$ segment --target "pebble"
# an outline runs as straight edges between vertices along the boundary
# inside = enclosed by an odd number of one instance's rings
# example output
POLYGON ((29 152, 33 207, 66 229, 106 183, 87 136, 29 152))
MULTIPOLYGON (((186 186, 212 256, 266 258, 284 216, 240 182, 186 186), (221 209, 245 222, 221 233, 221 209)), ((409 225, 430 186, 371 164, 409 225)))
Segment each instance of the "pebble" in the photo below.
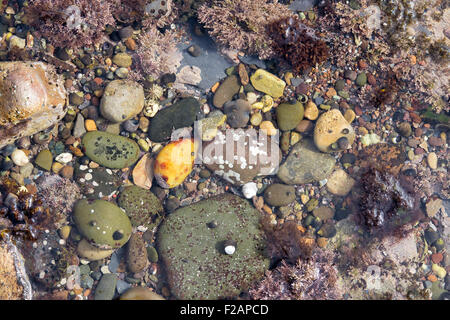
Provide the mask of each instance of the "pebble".
POLYGON ((346 70, 344 74, 344 76, 347 80, 348 79, 352 81, 355 81, 357 77, 357 73, 355 71, 351 70, 346 70))
POLYGON ((367 78, 366 73, 362 73, 358 74, 358 75, 356 79, 356 84, 360 87, 364 86, 367 82, 367 78))
POLYGON ((402 136, 406 137, 410 137, 412 134, 412 129, 410 123, 406 122, 401 122, 398 127, 398 131, 402 136))
POLYGON ((258 189, 257 184, 253 182, 248 182, 242 186, 242 190, 244 197, 248 199, 252 199, 255 195, 256 196, 258 189))
POLYGON ((224 112, 226 116, 226 120, 229 125, 233 128, 242 128, 246 126, 249 120, 249 113, 251 109, 251 105, 247 101, 242 99, 238 99, 238 100, 226 102, 223 106, 224 112))
POLYGON ((51 170, 53 161, 53 157, 51 151, 47 149, 40 151, 36 158, 34 163, 43 169, 49 171, 51 170))
POLYGON ((144 90, 142 86, 135 81, 127 80, 114 80, 109 83, 105 89, 100 105, 100 111, 103 117, 115 123, 120 123, 132 118, 142 111, 144 104, 144 90))
POLYGON ((447 271, 442 267, 435 263, 433 263, 432 266, 432 270, 436 276, 440 278, 440 279, 444 279, 447 273, 447 271))
POLYGON ((199 46, 194 44, 195 45, 191 45, 187 50, 190 55, 194 57, 197 57, 201 55, 202 54, 202 50, 199 46))
POLYGON ((260 129, 264 132, 269 136, 272 136, 276 134, 277 132, 277 130, 271 121, 262 121, 260 125, 260 129))
POLYGON ((299 123, 303 118, 305 110, 304 109, 303 104, 295 100, 294 103, 283 103, 279 105, 276 109, 276 114, 278 127, 283 131, 288 131, 294 129, 299 123))
POLYGON ((260 125, 263 119, 261 112, 257 112, 253 114, 252 115, 250 119, 250 123, 255 127, 260 125))
POLYGON ((63 177, 67 179, 71 179, 73 176, 74 172, 74 168, 72 166, 66 165, 59 171, 59 174, 63 177))
POLYGON ((165 299, 161 296, 152 291, 151 292, 151 288, 138 286, 136 287, 131 288, 124 293, 120 296, 120 300, 163 300, 165 299))
POLYGON ((276 99, 283 95, 286 84, 285 82, 271 73, 263 69, 258 69, 250 78, 251 83, 256 90, 263 92, 271 96, 276 99))
POLYGON ((281 184, 273 184, 266 188, 264 194, 264 198, 267 203, 272 206, 283 206, 287 205, 291 203, 295 200, 295 187, 281 184))
POLYGON ((20 149, 16 149, 12 152, 11 157, 11 159, 15 165, 19 166, 20 167, 25 165, 30 162, 29 161, 28 157, 24 151, 20 149))
POLYGON ((78 138, 82 136, 86 133, 86 131, 84 123, 84 117, 80 114, 82 113, 78 113, 76 117, 75 123, 72 134, 74 138, 78 138))
POLYGON ((118 281, 117 275, 113 274, 104 274, 100 280, 96 288, 94 296, 94 300, 113 300, 117 282, 117 279, 118 281))
POLYGON ((118 54, 114 55, 112 59, 113 63, 120 67, 128 68, 129 67, 132 65, 132 58, 129 54, 125 53, 116 53, 118 54))
POLYGON ((319 115, 319 111, 316 104, 313 101, 309 100, 306 104, 305 110, 304 113, 304 117, 310 120, 315 120, 317 119, 319 115))
POLYGON ((331 193, 335 195, 342 196, 346 196, 350 191, 354 185, 355 184, 355 180, 347 174, 344 170, 340 169, 334 171, 328 179, 327 186, 327 190, 331 193))
POLYGON ((438 168, 437 167, 438 160, 437 156, 435 152, 432 152, 428 154, 427 158, 427 162, 430 168, 434 170, 438 168))
POLYGON ((347 109, 344 114, 344 117, 345 119, 349 124, 353 122, 356 116, 355 112, 351 109, 347 109))
POLYGON ((129 271, 136 273, 143 271, 146 267, 148 263, 148 259, 147 252, 144 241, 143 241, 142 237, 135 233, 131 237, 128 243, 127 248, 127 262, 129 271))
POLYGON ((329 152, 333 151, 332 146, 335 143, 341 138, 344 137, 348 139, 349 145, 353 144, 356 136, 354 131, 352 127, 346 120, 342 114, 338 109, 333 109, 322 114, 317 121, 314 131, 314 142, 318 149, 323 152, 329 152))
POLYGON ((55 161, 56 161, 64 165, 72 161, 73 157, 74 156, 70 153, 62 153, 55 157, 55 161))
POLYGON ((236 75, 232 75, 228 77, 222 82, 214 93, 213 101, 213 105, 218 108, 222 108, 224 104, 232 99, 234 95, 238 93, 240 88, 240 85, 238 77, 236 75))
POLYGON ((78 243, 77 248, 77 253, 78 253, 80 257, 84 258, 90 261, 94 261, 101 260, 110 256, 114 251, 115 250, 104 250, 96 247, 90 244, 89 243, 86 239, 83 239, 78 243))
POLYGON ((323 221, 330 219, 332 219, 334 215, 334 210, 329 207, 322 206, 320 207, 316 207, 313 211, 313 215, 323 221))

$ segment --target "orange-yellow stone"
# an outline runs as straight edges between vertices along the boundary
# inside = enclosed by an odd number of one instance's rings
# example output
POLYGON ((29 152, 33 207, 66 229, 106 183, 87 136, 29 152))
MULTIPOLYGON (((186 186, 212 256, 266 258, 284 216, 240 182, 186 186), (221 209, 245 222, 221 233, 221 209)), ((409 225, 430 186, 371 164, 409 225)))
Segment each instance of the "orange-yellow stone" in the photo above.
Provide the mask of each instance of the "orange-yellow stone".
POLYGON ((156 158, 154 166, 154 175, 159 185, 164 188, 172 188, 181 184, 191 172, 193 168, 196 148, 195 148, 193 139, 179 139, 181 140, 171 142, 160 151, 156 158))

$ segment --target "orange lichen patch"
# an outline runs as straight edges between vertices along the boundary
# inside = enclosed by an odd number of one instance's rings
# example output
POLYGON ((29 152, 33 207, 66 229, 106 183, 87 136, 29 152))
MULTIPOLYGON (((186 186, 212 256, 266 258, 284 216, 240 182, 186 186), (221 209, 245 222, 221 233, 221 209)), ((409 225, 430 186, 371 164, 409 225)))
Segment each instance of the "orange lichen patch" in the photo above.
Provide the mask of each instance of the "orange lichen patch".
POLYGON ((23 299, 23 289, 18 282, 16 274, 16 270, 14 262, 14 258, 11 253, 7 248, 7 244, 2 242, 0 245, 0 300, 16 300, 23 299))
POLYGON ((171 142, 161 150, 156 158, 154 166, 154 175, 159 185, 165 188, 172 188, 181 184, 192 171, 195 157, 196 148, 193 139, 181 139, 177 141, 171 142))
POLYGON ((306 231, 306 230, 303 226, 297 225, 297 228, 300 232, 305 233, 306 231))
POLYGON ((433 274, 430 274, 427 278, 428 280, 432 282, 436 282, 437 281, 437 277, 433 274))

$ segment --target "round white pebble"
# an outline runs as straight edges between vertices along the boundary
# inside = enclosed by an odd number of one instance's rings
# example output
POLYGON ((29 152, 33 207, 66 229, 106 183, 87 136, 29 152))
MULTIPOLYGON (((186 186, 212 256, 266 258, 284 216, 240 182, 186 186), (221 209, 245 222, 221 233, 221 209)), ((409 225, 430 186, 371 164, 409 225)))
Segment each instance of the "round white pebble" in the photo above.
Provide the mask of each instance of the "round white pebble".
POLYGON ((258 188, 257 187, 256 183, 252 182, 250 182, 243 185, 242 190, 243 193, 245 198, 250 199, 256 196, 258 188))
POLYGON ((232 245, 227 245, 229 246, 225 246, 224 250, 226 254, 231 255, 235 252, 236 248, 236 247, 232 245))
POLYGON ((11 155, 11 159, 15 165, 19 166, 23 166, 30 162, 27 156, 24 151, 20 150, 21 149, 17 149, 13 151, 11 155))

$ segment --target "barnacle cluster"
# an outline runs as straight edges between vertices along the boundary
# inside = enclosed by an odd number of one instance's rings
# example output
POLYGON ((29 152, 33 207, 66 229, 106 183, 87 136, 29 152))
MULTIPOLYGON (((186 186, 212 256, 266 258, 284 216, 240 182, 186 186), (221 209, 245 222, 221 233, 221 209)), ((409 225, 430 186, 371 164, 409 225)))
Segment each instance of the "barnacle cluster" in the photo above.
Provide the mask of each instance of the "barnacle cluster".
POLYGON ((322 40, 316 36, 314 30, 303 24, 297 16, 291 16, 293 17, 284 18, 273 23, 269 27, 270 34, 274 41, 274 50, 279 56, 283 58, 291 64, 294 73, 301 73, 309 68, 322 63, 329 57, 329 50, 327 44, 322 40))

